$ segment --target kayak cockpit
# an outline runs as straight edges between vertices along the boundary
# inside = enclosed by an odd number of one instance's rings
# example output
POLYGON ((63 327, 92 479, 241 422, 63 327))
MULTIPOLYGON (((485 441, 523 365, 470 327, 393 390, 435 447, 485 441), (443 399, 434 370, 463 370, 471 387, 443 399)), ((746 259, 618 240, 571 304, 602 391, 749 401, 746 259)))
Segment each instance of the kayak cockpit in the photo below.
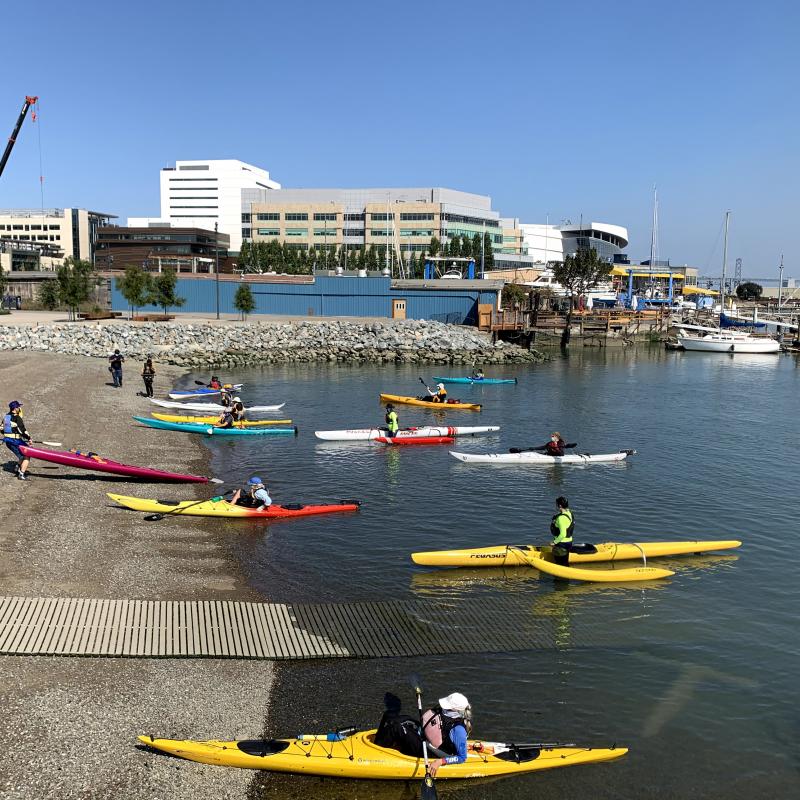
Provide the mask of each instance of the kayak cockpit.
POLYGON ((290 744, 289 740, 267 739, 254 739, 252 740, 241 740, 236 742, 238 749, 250 756, 263 757, 280 753, 286 750, 290 744))

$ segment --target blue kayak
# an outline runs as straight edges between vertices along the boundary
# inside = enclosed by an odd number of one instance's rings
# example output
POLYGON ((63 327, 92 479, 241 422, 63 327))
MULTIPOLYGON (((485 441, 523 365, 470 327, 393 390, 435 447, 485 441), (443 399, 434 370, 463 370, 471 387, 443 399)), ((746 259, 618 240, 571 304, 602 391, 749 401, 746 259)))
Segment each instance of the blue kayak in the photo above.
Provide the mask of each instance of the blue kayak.
POLYGON ((470 377, 438 377, 434 376, 434 381, 443 383, 462 384, 517 384, 517 379, 500 379, 488 378, 478 379, 470 377))
POLYGON ((297 427, 287 428, 221 428, 211 425, 192 423, 178 423, 142 417, 134 416, 134 420, 149 427, 157 429, 210 435, 237 436, 248 436, 255 435, 259 436, 270 435, 297 435, 298 431, 297 427))

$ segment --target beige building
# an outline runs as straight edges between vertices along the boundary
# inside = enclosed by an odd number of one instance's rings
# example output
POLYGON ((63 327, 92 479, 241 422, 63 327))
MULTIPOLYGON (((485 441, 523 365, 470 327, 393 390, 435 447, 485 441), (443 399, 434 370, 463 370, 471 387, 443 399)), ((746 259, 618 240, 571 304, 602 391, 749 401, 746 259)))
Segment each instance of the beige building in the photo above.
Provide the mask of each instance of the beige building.
POLYGON ((107 225, 115 216, 82 209, 0 209, 0 241, 12 244, 21 243, 36 245, 42 256, 59 261, 68 256, 93 261, 98 228, 102 225, 107 225))

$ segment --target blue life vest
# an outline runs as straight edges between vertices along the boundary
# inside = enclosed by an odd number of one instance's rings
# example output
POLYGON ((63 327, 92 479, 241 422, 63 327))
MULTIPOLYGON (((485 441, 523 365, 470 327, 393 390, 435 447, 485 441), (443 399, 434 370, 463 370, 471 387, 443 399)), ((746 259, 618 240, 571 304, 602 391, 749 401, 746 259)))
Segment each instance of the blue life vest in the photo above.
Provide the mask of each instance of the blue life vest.
POLYGON ((7 413, 4 417, 3 422, 3 432, 5 438, 16 439, 22 438, 18 432, 14 423, 13 422, 13 418, 11 413, 7 413))

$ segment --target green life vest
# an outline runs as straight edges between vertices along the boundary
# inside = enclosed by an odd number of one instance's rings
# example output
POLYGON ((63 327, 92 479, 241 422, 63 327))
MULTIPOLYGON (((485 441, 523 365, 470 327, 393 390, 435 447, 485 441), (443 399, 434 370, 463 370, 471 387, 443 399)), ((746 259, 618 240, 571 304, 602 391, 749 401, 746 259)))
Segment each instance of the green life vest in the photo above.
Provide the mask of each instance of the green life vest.
POLYGON ((553 544, 564 543, 571 543, 575 525, 572 513, 570 509, 562 509, 552 517, 550 528, 551 533, 554 537, 553 544), (565 532, 557 523, 560 517, 564 517, 569 523, 565 532))

